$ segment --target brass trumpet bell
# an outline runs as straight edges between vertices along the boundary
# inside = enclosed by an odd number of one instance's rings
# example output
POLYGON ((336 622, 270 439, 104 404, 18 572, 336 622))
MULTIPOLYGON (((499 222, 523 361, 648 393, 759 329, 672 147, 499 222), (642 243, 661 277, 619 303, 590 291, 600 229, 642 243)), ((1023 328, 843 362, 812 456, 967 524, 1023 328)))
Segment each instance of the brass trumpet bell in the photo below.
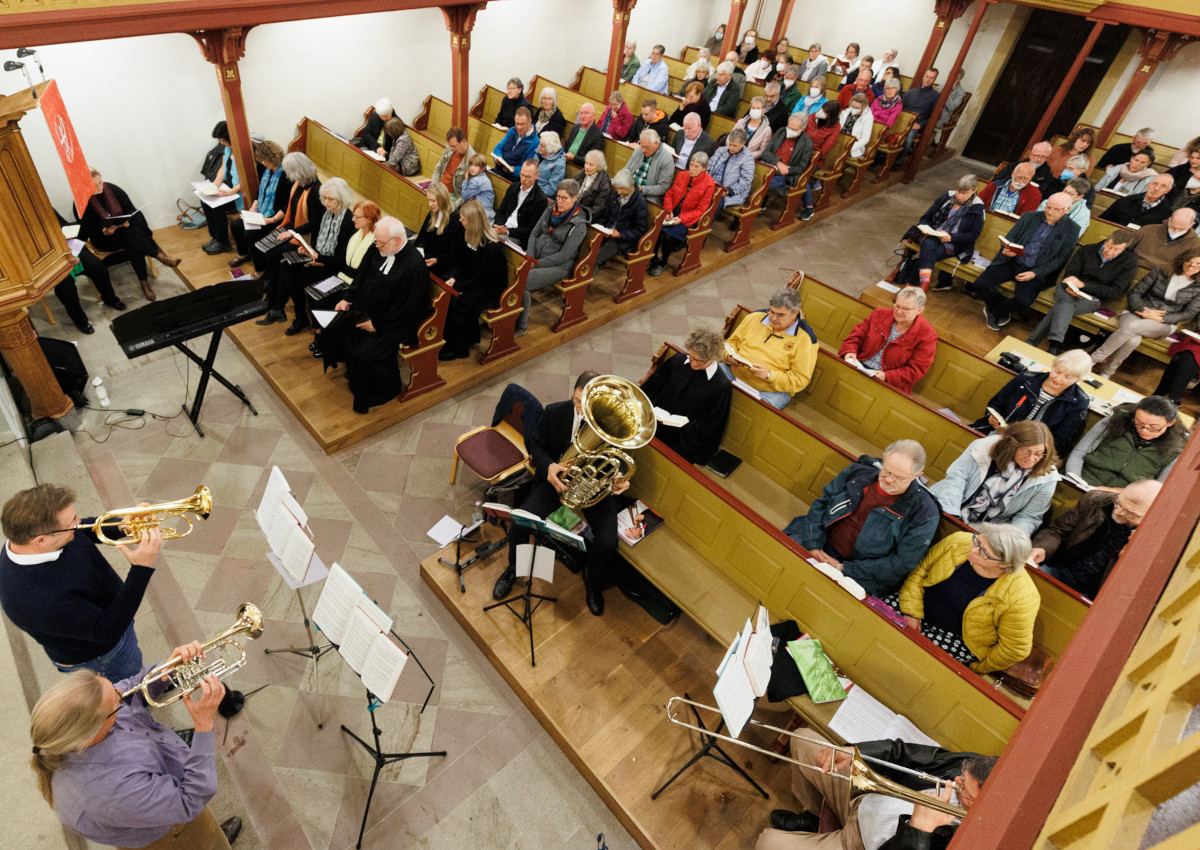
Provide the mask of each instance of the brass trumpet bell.
POLYGON ((99 542, 109 545, 117 545, 137 543, 143 533, 178 518, 186 522, 186 528, 166 527, 162 529, 164 539, 182 538, 190 534, 194 526, 187 514, 194 514, 199 520, 206 520, 212 512, 212 498, 208 486, 200 485, 192 496, 185 499, 141 507, 126 508, 105 513, 89 524, 81 523, 73 528, 92 530, 99 542), (105 532, 105 528, 118 530, 126 536, 118 538, 109 537, 105 532))

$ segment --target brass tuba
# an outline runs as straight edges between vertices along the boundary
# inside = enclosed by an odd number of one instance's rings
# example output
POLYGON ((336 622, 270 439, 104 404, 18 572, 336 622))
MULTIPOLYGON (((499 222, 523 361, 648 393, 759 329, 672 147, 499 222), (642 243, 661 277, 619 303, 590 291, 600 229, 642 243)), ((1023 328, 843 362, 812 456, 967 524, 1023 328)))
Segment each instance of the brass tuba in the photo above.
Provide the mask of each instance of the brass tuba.
POLYGON ((644 447, 654 436, 657 424, 652 404, 640 387, 624 378, 610 375, 595 377, 584 386, 581 404, 584 421, 570 446, 558 462, 569 468, 560 476, 567 488, 560 496, 561 503, 572 510, 590 507, 611 493, 614 478, 630 479, 636 471, 636 463, 626 451, 644 447))
POLYGON ((211 493, 205 485, 200 485, 192 496, 184 499, 141 507, 126 508, 105 513, 89 524, 81 523, 73 528, 91 530, 102 544, 114 545, 138 543, 142 533, 178 517, 188 524, 184 529, 169 527, 163 529, 164 539, 182 538, 190 534, 194 526, 186 514, 194 514, 201 520, 207 520, 212 510, 211 493), (110 538, 104 533, 106 528, 115 528, 127 535, 120 538, 110 538))
POLYGON ((175 656, 150 670, 139 684, 121 694, 123 701, 141 690, 148 705, 162 707, 178 701, 200 687, 204 680, 213 675, 222 679, 244 666, 246 659, 245 649, 233 637, 244 632, 250 639, 257 639, 263 632, 263 619, 260 610, 252 603, 244 603, 238 608, 236 620, 232 625, 203 643, 201 648, 208 658, 199 657, 186 662, 175 656), (152 696, 150 687, 166 677, 166 689, 156 697, 152 696))

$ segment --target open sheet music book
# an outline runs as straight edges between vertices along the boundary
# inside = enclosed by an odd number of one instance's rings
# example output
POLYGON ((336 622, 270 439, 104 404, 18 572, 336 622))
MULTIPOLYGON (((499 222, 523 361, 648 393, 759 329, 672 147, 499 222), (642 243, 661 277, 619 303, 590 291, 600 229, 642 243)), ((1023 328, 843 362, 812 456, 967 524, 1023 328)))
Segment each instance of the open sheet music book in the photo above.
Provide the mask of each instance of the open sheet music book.
POLYGON ((673 427, 682 427, 688 424, 689 418, 681 414, 674 414, 660 407, 654 407, 653 410, 657 421, 661 424, 673 427))
POLYGON ((266 536, 271 551, 278 558, 288 575, 297 581, 303 579, 314 557, 315 545, 311 535, 307 530, 307 515, 293 495, 281 470, 276 466, 272 470, 268 483, 255 515, 259 525, 266 536))
POLYGON ((372 694, 384 702, 390 699, 409 656, 387 635, 393 624, 392 618, 364 594, 363 589, 338 563, 334 563, 312 616, 313 622, 337 646, 340 653, 372 694))
POLYGON ((830 730, 852 744, 864 741, 898 738, 909 743, 942 746, 938 742, 924 733, 908 718, 893 711, 872 696, 859 685, 850 689, 846 699, 842 701, 829 726, 830 730))
POLYGON ((866 596, 865 591, 860 584, 853 579, 846 576, 841 571, 830 565, 812 558, 806 558, 807 562, 834 581, 858 600, 863 600, 866 596))
POLYGON ((731 644, 717 671, 718 679, 713 692, 718 707, 733 737, 738 737, 753 712, 755 699, 766 693, 773 657, 769 618, 766 608, 759 604, 752 619, 747 617, 744 627, 731 644))
POLYGON ((261 228, 266 225, 266 217, 260 212, 249 210, 243 210, 240 214, 242 221, 246 224, 261 228))

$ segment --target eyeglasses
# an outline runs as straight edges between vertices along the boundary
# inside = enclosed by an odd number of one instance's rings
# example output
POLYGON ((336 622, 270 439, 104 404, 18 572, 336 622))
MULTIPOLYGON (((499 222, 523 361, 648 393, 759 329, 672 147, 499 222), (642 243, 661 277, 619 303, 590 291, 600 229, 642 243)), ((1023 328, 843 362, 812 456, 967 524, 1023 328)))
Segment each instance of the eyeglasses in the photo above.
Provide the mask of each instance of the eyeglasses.
POLYGON ((113 688, 118 697, 118 704, 116 708, 105 717, 105 721, 114 717, 125 704, 122 693, 114 684, 113 688))
POLYGON ((1046 453, 1045 447, 1039 446, 1032 446, 1028 447, 1021 447, 1017 448, 1015 454, 1019 457, 1040 459, 1045 457, 1046 453))
POLYGON ((1118 496, 1114 503, 1114 509, 1118 509, 1129 518, 1139 520, 1144 517, 1146 511, 1134 511, 1129 509, 1123 504, 1122 499, 1118 496))
POLYGON ((1134 421, 1134 425, 1137 430, 1152 434, 1161 434, 1169 427, 1169 423, 1165 422, 1160 424, 1148 422, 1138 418, 1135 414, 1134 421))
POLYGON ((916 475, 903 475, 892 472, 884 468, 881 468, 879 474, 879 479, 897 483, 910 481, 916 478, 916 475))
POLYGON ((982 557, 988 561, 999 563, 1004 561, 1000 558, 990 555, 984 547, 978 534, 972 534, 971 540, 973 548, 977 549, 982 557))
POLYGON ((686 355, 689 362, 699 365, 705 366, 712 361, 708 359, 702 358, 689 351, 686 355))

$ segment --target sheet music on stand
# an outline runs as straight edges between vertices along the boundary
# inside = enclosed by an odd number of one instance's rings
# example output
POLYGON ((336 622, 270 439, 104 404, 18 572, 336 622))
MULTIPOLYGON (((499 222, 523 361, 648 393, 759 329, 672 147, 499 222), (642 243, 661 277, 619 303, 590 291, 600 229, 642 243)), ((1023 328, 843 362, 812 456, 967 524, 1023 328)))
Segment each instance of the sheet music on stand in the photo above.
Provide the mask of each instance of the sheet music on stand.
POLYGON ((389 634, 393 624, 392 619, 366 595, 362 588, 336 561, 332 566, 313 614, 313 620, 318 627, 337 647, 339 652, 360 678, 366 688, 381 702, 389 701, 408 659, 408 653, 394 643, 389 634))
POLYGON ((292 589, 315 582, 327 574, 325 566, 315 552, 315 542, 307 527, 307 514, 292 494, 287 481, 281 470, 274 466, 255 516, 260 527, 266 536, 271 551, 268 556, 292 589))
POLYGON ((764 695, 769 681, 773 654, 768 611, 760 604, 756 609, 753 619, 747 618, 743 629, 732 642, 717 670, 718 678, 713 694, 730 734, 736 738, 749 720, 757 698, 764 695))
POLYGON ((554 571, 555 551, 549 547, 537 546, 530 544, 519 544, 516 548, 515 574, 517 578, 528 578, 532 572, 532 577, 552 584, 554 571))

